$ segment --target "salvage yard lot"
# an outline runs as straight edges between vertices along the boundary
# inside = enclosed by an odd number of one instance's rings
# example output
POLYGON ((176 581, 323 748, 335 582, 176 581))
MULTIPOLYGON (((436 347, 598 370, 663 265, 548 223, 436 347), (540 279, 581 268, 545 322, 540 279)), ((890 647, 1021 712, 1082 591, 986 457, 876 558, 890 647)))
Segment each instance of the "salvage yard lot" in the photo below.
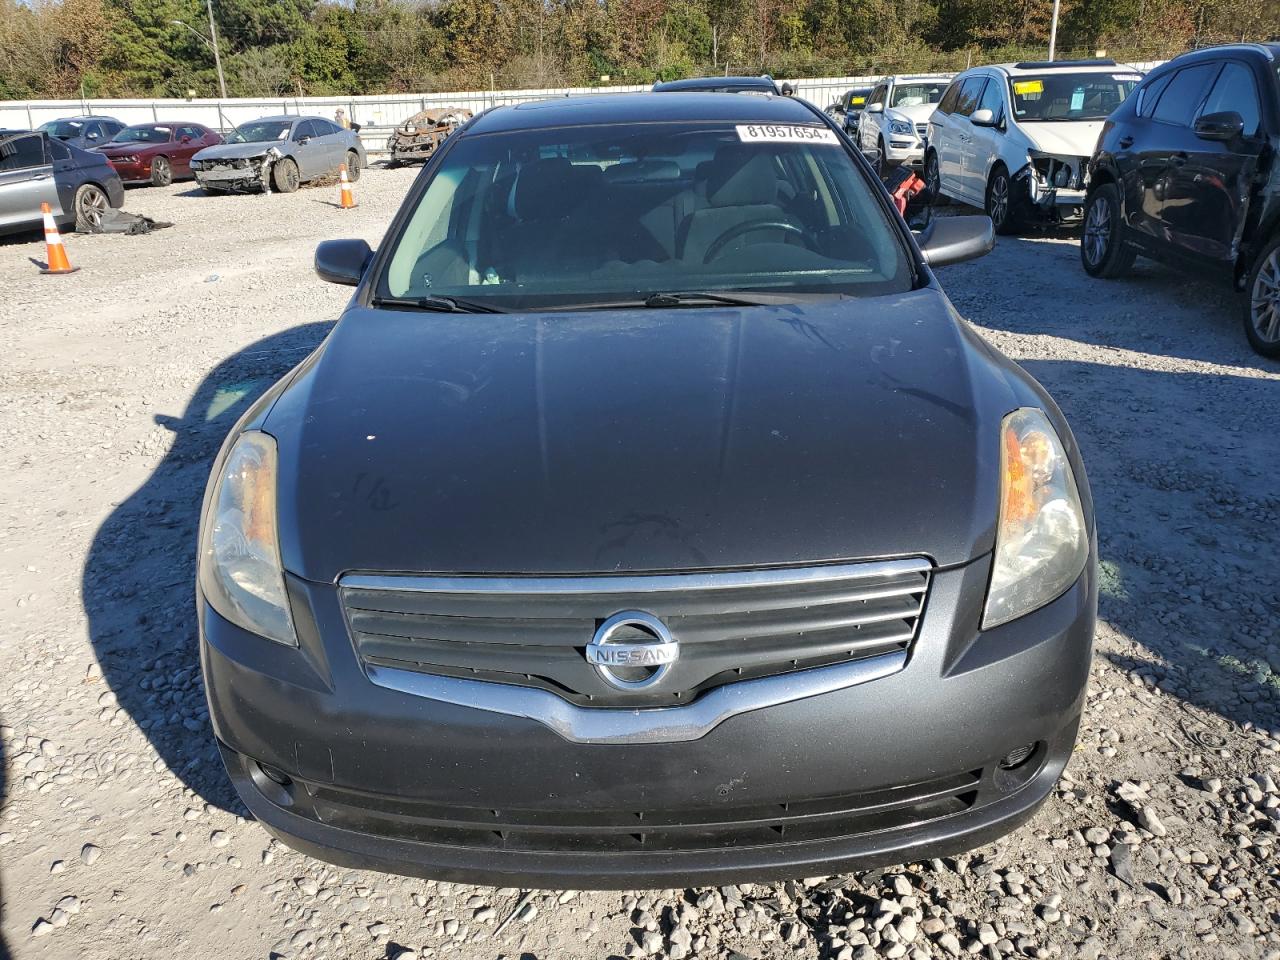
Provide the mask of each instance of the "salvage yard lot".
POLYGON ((376 244, 417 171, 372 169, 357 184, 358 209, 337 211, 331 186, 290 195, 205 197, 190 184, 128 191, 126 208, 176 225, 145 237, 68 237, 74 276, 38 276, 44 246, 34 239, 0 240, 0 525, 0 735, 5 803, 0 818, 0 933, 15 957, 397 957, 410 948, 417 956, 575 958, 637 955, 773 958, 985 956, 1280 958, 1280 893, 1274 849, 1280 827, 1280 366, 1254 355, 1240 333, 1240 301, 1227 290, 1144 262, 1125 282, 1087 279, 1073 237, 1002 238, 990 257, 940 271, 949 296, 990 342, 1026 366, 1060 402, 1083 448, 1097 506, 1103 581, 1096 663, 1079 748, 1060 789, 1026 829, 968 855, 869 874, 725 888, 611 893, 540 892, 500 931, 521 893, 338 870, 286 850, 246 819, 212 747, 196 658, 192 594, 195 524, 211 457, 244 406, 320 341, 349 292, 315 279, 310 258, 318 240, 355 235, 376 244))

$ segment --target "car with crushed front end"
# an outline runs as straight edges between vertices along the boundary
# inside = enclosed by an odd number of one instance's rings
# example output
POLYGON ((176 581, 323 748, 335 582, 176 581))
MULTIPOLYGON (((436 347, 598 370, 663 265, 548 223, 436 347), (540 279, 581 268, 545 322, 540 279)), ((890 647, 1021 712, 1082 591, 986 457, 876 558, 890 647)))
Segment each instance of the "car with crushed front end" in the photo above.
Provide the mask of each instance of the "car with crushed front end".
POLYGON ((1280 167, 1275 159, 1280 151, 1280 43, 1214 46, 1175 58, 1151 73, 1130 98, 1106 121, 1091 162, 1093 171, 1086 202, 1080 261, 1090 276, 1111 279, 1127 274, 1139 255, 1162 260, 1195 275, 1223 279, 1245 294, 1241 303, 1245 333, 1252 347, 1263 356, 1280 357, 1280 167))
POLYGON ((1034 224, 1074 224, 1081 219, 1090 172, 1090 158, 1105 120, 1143 79, 1139 71, 1106 58, 1088 60, 1029 62, 978 67, 958 74, 930 120, 925 165, 926 194, 932 198, 943 196, 984 208, 1001 234, 1015 234, 1034 224))
POLYGON ((981 844, 1025 821, 1050 793, 1073 749, 1089 671, 1097 596, 1093 510, 1078 447, 1058 407, 1029 375, 978 336, 944 295, 933 268, 988 252, 995 238, 987 217, 939 217, 913 236, 865 160, 817 107, 793 98, 690 93, 571 98, 494 108, 461 127, 424 167, 375 253, 363 239, 326 241, 314 255, 319 276, 356 289, 326 341, 244 413, 214 463, 201 523, 197 593, 201 656, 212 729, 231 778, 252 815, 293 848, 336 863, 470 882, 559 888, 675 886, 818 874, 929 857, 981 844))
POLYGON ((356 131, 342 127, 323 117, 285 115, 264 118, 239 125, 222 143, 200 149, 190 159, 190 168, 198 184, 206 193, 215 194, 236 191, 261 191, 294 192, 305 182, 336 174, 344 163, 351 182, 357 181, 367 161, 366 151, 356 131))

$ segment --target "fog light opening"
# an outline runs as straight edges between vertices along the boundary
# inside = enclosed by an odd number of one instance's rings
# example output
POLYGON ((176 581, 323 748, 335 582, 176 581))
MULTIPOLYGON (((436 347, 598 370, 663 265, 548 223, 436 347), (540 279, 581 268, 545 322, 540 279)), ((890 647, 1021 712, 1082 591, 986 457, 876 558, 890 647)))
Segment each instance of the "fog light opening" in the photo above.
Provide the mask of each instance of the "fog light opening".
POLYGON ((283 787, 288 787, 292 785, 292 780, 288 775, 274 767, 264 764, 258 763, 259 768, 265 776, 273 782, 283 787))
POLYGON ((999 767, 1003 770, 1014 770, 1023 765, 1035 753, 1036 743, 1030 743, 1018 747, 1012 750, 999 761, 999 767))

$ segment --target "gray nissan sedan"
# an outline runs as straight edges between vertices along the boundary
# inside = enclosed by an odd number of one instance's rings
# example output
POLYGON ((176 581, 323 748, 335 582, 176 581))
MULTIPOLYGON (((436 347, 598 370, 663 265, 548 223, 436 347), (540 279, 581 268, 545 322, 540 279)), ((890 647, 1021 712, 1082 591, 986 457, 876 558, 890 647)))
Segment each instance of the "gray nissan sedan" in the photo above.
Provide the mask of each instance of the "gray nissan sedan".
POLYGON ((867 164, 819 110, 791 97, 659 93, 559 100, 493 109, 463 126, 424 168, 375 254, 362 240, 328 241, 315 252, 319 276, 356 289, 327 341, 248 410, 218 455, 203 508, 197 588, 201 652, 212 725, 230 776, 251 813, 291 847, 335 863, 460 881, 558 888, 680 886, 829 873, 931 857, 981 844, 1023 823, 1050 793, 1073 749, 1088 677, 1097 600, 1093 508, 1078 447, 1061 413, 1042 388, 960 319, 932 269, 991 249, 987 218, 940 218, 913 236, 867 164))

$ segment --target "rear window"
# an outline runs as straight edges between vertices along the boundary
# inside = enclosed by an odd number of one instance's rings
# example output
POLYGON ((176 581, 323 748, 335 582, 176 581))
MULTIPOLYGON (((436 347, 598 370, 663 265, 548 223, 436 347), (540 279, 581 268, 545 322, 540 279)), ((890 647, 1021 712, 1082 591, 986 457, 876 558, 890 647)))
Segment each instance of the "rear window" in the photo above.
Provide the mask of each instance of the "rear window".
POLYGON ((1093 121, 1106 119, 1134 90, 1142 78, 1135 73, 1118 70, 1114 72, 1066 73, 1046 73, 1042 75, 1022 75, 1011 77, 1009 82, 1013 115, 1019 122, 1038 121, 1093 121))
POLYGON ((653 293, 685 291, 757 291, 861 295, 910 289, 913 275, 900 238, 836 133, 824 127, 684 124, 619 124, 466 136, 447 152, 393 245, 389 265, 376 286, 381 297, 454 296, 506 309, 531 309, 639 300, 653 293))

